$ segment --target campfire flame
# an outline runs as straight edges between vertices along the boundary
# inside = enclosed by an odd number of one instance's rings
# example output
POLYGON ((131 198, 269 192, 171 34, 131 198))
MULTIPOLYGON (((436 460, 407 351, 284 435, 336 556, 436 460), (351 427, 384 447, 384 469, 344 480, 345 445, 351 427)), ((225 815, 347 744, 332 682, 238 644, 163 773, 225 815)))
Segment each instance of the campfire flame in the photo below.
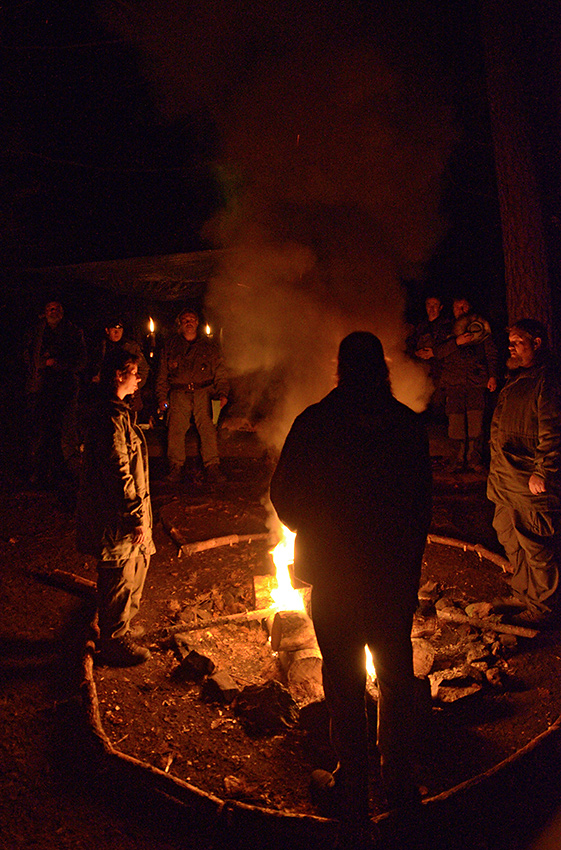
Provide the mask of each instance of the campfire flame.
MULTIPOLYGON (((296 535, 285 526, 280 524, 281 539, 271 552, 276 571, 277 588, 271 589, 271 596, 278 610, 306 610, 302 594, 293 587, 289 567, 294 563, 294 543, 296 535)), ((367 678, 376 682, 376 673, 370 648, 365 644, 365 662, 367 678)))
POLYGON ((285 526, 281 524, 281 539, 271 552, 276 571, 277 588, 271 590, 272 599, 279 610, 305 610, 305 604, 301 593, 293 587, 289 569, 294 561, 294 541, 296 535, 285 526))

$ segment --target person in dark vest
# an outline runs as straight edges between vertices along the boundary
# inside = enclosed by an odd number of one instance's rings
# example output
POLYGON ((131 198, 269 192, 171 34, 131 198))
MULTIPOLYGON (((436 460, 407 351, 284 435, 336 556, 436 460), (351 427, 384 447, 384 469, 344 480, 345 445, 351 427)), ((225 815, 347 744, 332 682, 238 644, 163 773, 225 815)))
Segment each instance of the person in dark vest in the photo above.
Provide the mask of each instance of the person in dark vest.
POLYGON ((416 732, 411 633, 413 614, 417 607, 420 570, 431 514, 431 470, 427 435, 421 417, 393 397, 382 345, 376 335, 354 331, 341 342, 338 359, 338 386, 317 404, 312 405, 296 418, 284 444, 270 487, 271 500, 281 522, 296 533, 294 571, 299 578, 311 585, 312 618, 323 660, 323 682, 331 723, 332 742, 339 762, 334 773, 316 772, 312 781, 333 787, 345 834, 368 828, 368 769, 365 646, 371 649, 379 686, 378 737, 382 776, 391 807, 416 807, 420 795, 413 777, 416 732))

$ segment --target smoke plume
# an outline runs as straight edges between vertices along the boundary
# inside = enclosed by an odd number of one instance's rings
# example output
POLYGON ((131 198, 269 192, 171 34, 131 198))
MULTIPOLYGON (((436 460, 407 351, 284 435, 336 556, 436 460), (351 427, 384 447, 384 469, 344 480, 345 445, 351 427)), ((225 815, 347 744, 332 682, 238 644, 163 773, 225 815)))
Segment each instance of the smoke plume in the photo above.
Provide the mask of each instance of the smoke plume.
POLYGON ((220 133, 221 150, 216 166, 227 204, 207 230, 226 251, 224 264, 208 291, 208 306, 222 328, 225 355, 230 368, 253 388, 249 416, 265 411, 259 430, 272 447, 279 448, 295 415, 334 386, 338 343, 351 330, 369 330, 381 337, 389 364, 395 396, 417 410, 423 409, 430 391, 424 368, 407 360, 403 353, 405 336, 403 279, 419 278, 443 232, 440 203, 443 176, 456 134, 443 86, 410 52, 399 62, 399 20, 374 14, 357 2, 292 2, 288 0, 182 3, 177 1, 152 8, 149 3, 112 22, 141 42, 165 115, 174 116, 201 108, 211 115, 220 133))

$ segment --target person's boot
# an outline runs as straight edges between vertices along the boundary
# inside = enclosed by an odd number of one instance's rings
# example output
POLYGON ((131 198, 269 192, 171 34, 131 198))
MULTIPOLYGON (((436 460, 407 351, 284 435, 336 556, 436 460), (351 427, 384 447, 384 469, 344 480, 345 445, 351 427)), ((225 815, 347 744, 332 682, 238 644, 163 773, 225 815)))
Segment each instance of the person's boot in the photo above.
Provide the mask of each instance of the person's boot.
POLYGON ((107 639, 100 642, 99 662, 108 666, 115 667, 124 667, 135 666, 145 662, 151 657, 150 651, 146 648, 138 645, 133 642, 130 631, 119 637, 107 639))

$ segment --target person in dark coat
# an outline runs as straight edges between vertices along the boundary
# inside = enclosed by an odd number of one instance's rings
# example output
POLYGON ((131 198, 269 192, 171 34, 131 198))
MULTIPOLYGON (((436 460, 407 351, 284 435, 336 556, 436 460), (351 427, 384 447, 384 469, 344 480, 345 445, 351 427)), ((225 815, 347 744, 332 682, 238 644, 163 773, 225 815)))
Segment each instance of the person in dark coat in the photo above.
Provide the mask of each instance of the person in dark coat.
POLYGON ((124 331, 124 321, 121 315, 116 314, 108 318, 103 337, 97 343, 91 356, 90 369, 91 380, 94 385, 99 384, 101 366, 105 357, 116 349, 121 348, 138 357, 138 367, 139 383, 138 388, 130 402, 131 408, 138 413, 142 408, 142 403, 140 390, 145 386, 149 373, 149 367, 139 344, 135 341, 125 336, 124 331))
POLYGON ((448 420, 448 435, 456 445, 456 456, 453 464, 456 472, 467 468, 477 472, 485 472, 482 462, 482 445, 484 413, 486 405, 486 391, 493 393, 497 388, 497 368, 498 358, 489 323, 474 311, 466 298, 460 297, 453 301, 454 322, 449 338, 435 349, 435 355, 441 364, 440 384, 445 394, 445 407, 448 420))
POLYGON ((87 360, 87 351, 82 330, 64 316, 64 310, 60 301, 53 299, 46 303, 43 315, 34 329, 25 339, 24 357, 28 370, 26 389, 30 436, 29 455, 29 473, 33 483, 50 485, 57 484, 63 476, 77 476, 79 465, 79 443, 77 417, 77 403, 80 373, 84 370, 87 360))
POLYGON ((520 624, 539 625, 555 619, 559 614, 559 571, 561 552, 561 387, 559 374, 548 348, 547 331, 541 323, 532 319, 522 319, 509 328, 508 379, 499 395, 491 425, 490 447, 491 459, 487 490, 488 498, 496 505, 493 524, 513 569, 510 579, 512 598, 499 601, 497 608, 511 609, 512 619, 520 624))
POLYGON ((334 776, 341 817, 345 823, 364 823, 368 816, 368 776, 365 645, 372 651, 379 689, 378 741, 383 779, 390 806, 405 806, 418 802, 418 790, 412 778, 415 743, 414 683, 411 636, 413 614, 417 606, 421 565, 431 514, 431 471, 427 436, 421 417, 393 397, 382 345, 372 333, 354 331, 341 342, 338 361, 338 386, 321 401, 298 415, 288 435, 271 482, 270 497, 282 523, 296 533, 294 571, 299 578, 311 585, 312 617, 323 660, 323 683, 331 721, 332 741, 339 763, 334 776))
POLYGON ((144 662, 151 656, 148 650, 134 643, 131 622, 138 612, 145 579, 151 556, 155 550, 152 538, 152 515, 149 487, 148 451, 142 430, 137 426, 128 402, 136 390, 139 382, 137 356, 120 347, 109 354, 103 361, 100 377, 101 400, 92 413, 85 437, 76 522, 78 551, 97 557, 98 614, 100 659, 111 666, 130 666, 144 662))

